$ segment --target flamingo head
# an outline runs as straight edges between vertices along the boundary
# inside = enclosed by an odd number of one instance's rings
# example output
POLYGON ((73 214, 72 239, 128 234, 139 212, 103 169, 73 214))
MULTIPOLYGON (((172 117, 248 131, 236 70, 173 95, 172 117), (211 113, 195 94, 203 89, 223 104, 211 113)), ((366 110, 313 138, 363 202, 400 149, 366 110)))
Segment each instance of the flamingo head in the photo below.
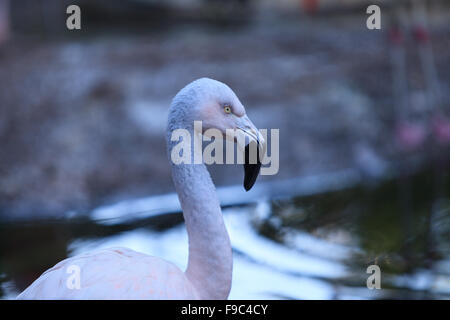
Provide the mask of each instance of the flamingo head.
POLYGON ((261 165, 261 161, 266 149, 266 143, 264 138, 246 114, 245 108, 231 88, 221 82, 207 78, 201 78, 189 84, 178 93, 173 104, 177 104, 176 101, 183 101, 184 107, 189 106, 189 110, 182 115, 187 122, 202 121, 202 134, 208 136, 209 129, 215 129, 219 131, 223 139, 232 140, 237 143, 238 147, 244 154, 244 187, 247 191, 251 189, 255 182, 259 173, 261 165))

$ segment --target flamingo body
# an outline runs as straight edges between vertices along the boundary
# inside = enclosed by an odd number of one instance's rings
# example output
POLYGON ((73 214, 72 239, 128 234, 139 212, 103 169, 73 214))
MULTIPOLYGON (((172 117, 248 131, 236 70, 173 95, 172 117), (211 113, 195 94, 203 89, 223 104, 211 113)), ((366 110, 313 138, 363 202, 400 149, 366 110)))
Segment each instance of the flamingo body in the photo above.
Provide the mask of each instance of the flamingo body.
MULTIPOLYGON (((45 272, 23 292, 17 298, 22 299, 227 299, 231 288, 232 272, 232 252, 229 238, 223 219, 219 200, 216 193, 214 184, 204 164, 178 163, 171 162, 173 180, 183 212, 189 241, 189 254, 187 270, 183 272, 172 263, 125 248, 112 248, 79 255, 64 260, 45 272), (79 287, 72 284, 74 273, 73 266, 79 270, 79 287)), ((223 83, 211 79, 203 78, 190 83, 175 96, 170 107, 167 128, 167 147, 169 155, 178 142, 172 139, 172 133, 178 129, 187 130, 193 138, 196 134, 193 125, 195 121, 203 121, 205 129, 216 128, 225 136, 228 129, 238 129, 248 134, 251 141, 264 145, 264 140, 256 128, 247 117, 244 107, 231 89, 223 83)), ((247 190, 252 187, 261 166, 244 163, 245 173, 244 186, 247 190)), ((198 156, 196 148, 191 148, 191 158, 198 156)))
POLYGON ((33 299, 37 297, 41 299, 198 299, 195 289, 182 271, 172 263, 156 257, 137 252, 127 248, 115 247, 82 254, 63 260, 45 272, 29 287, 23 293, 19 295, 17 299, 33 299), (81 270, 80 277, 80 289, 70 287, 67 283, 71 278, 70 266, 77 266, 81 270))

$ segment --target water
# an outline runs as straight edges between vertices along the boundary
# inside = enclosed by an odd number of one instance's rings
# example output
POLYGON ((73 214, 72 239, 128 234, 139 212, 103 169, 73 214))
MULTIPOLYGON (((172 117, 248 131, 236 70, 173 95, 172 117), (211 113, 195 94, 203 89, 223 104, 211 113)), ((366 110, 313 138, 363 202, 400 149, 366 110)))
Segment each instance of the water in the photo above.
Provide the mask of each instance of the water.
MULTIPOLYGON (((244 193, 232 187, 218 189, 224 202, 224 217, 230 236, 234 253, 234 265, 233 282, 230 299, 378 299, 382 298, 419 299, 450 299, 450 221, 449 180, 443 172, 436 177, 432 170, 425 169, 409 177, 395 178, 369 183, 351 172, 288 182, 272 185, 272 192, 268 192, 269 185, 262 184, 252 193, 244 193), (378 265, 382 271, 381 290, 369 290, 365 284, 369 275, 365 270, 372 264, 378 265), (346 188, 337 188, 337 181, 346 188), (286 192, 288 185, 291 193, 286 192)), ((13 298, 44 271, 66 257, 103 247, 122 246, 167 259, 184 269, 187 261, 187 236, 174 194, 157 197, 127 201, 94 210, 89 218, 66 218, 59 220, 32 222, 5 222, 0 225, 0 298, 13 298)))

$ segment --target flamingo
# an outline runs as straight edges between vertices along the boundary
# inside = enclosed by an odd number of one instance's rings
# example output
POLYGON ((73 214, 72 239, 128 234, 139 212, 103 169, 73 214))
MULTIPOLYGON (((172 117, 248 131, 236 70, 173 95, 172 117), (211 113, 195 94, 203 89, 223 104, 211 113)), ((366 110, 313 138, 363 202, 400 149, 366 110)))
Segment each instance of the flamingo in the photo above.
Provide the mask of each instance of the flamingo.
MULTIPOLYGON (((232 278, 232 253, 230 241, 223 219, 219 200, 212 180, 204 163, 194 164, 175 164, 170 159, 171 150, 177 143, 171 139, 173 130, 184 129, 195 135, 193 123, 196 119, 203 122, 203 130, 216 127, 227 139, 226 130, 231 129, 245 133, 248 138, 240 146, 246 153, 244 186, 247 191, 252 187, 259 173, 261 162, 259 156, 256 163, 250 164, 247 157, 250 143, 256 143, 261 146, 265 144, 264 138, 248 117, 244 107, 234 92, 224 83, 209 78, 201 78, 189 84, 179 91, 172 101, 169 111, 167 130, 167 148, 171 165, 173 182, 179 198, 187 230, 189 245, 188 265, 184 272, 172 263, 159 258, 120 247, 104 249, 67 258, 46 271, 16 298, 21 299, 227 299, 231 288, 232 278), (68 286, 68 279, 72 274, 67 272, 75 266, 79 269, 79 287, 68 286)), ((196 152, 193 147, 191 157, 196 152)))

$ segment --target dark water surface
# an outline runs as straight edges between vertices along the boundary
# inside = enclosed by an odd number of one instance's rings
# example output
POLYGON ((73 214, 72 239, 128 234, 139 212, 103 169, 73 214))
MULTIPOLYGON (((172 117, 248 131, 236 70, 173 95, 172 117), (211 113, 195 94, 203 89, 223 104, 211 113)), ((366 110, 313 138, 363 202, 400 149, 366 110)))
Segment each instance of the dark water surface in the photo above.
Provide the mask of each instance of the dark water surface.
MULTIPOLYGON (((306 196, 277 199, 224 209, 224 217, 231 237, 234 253, 234 274, 231 298, 257 299, 261 298, 278 299, 376 299, 380 298, 421 299, 450 299, 450 293, 450 181, 445 171, 426 169, 414 175, 374 182, 341 190, 306 196), (369 290, 366 286, 368 265, 380 266, 382 276, 380 290, 369 290)), ((0 298, 11 298, 25 288, 43 272, 64 258, 100 247, 123 246, 165 258, 185 268, 187 256, 187 240, 181 213, 172 213, 111 225, 85 218, 28 222, 5 222, 0 225, 0 298)))

